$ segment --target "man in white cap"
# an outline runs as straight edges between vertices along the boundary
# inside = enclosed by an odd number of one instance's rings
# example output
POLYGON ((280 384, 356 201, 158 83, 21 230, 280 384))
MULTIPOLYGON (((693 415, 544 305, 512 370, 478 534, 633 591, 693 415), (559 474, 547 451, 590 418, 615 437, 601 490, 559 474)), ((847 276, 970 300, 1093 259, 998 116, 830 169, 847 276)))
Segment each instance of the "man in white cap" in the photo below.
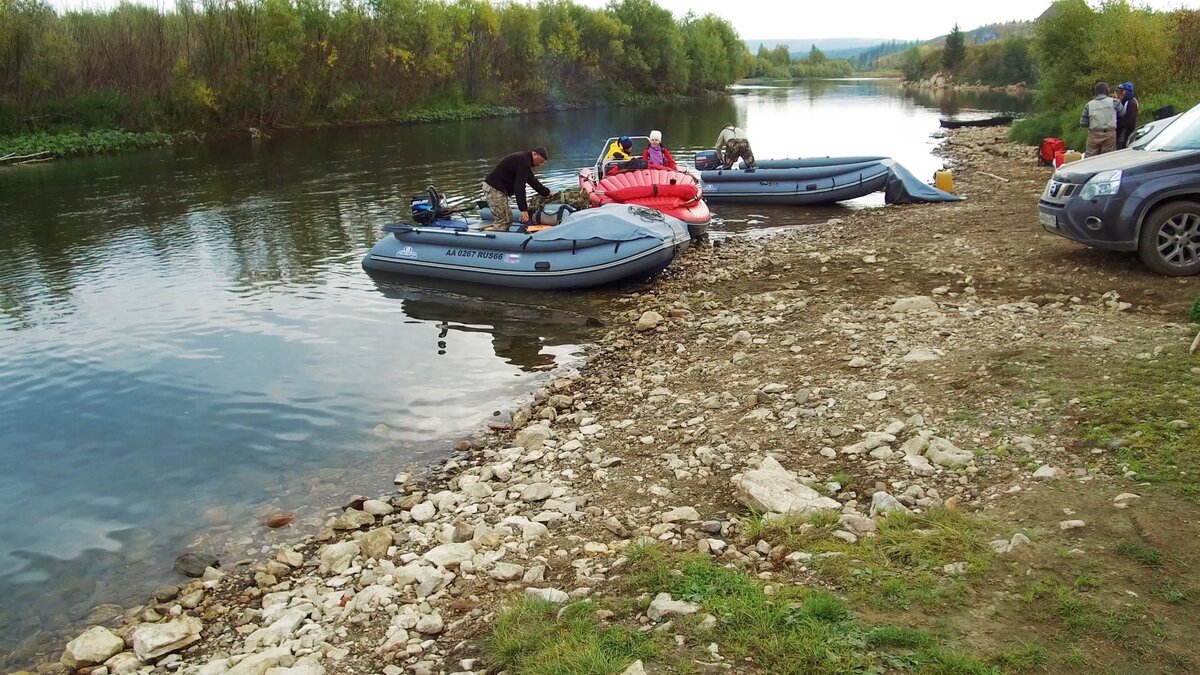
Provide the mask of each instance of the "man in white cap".
POLYGON ((650 145, 643 151, 643 158, 651 168, 659 167, 674 170, 678 170, 677 165, 670 152, 665 145, 662 144, 662 133, 658 130, 652 130, 649 135, 650 145))

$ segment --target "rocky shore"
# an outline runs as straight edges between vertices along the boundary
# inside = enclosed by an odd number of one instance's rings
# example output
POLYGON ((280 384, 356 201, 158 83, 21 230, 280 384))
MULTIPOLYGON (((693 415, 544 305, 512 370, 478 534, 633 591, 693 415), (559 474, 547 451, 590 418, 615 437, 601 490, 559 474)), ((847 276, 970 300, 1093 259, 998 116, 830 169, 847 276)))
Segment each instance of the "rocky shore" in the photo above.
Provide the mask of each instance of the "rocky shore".
MULTIPOLYGON (((631 629, 672 635, 675 620, 695 613, 711 626, 722 620, 689 598, 632 593, 624 583, 634 547, 691 553, 774 586, 842 587, 822 575, 821 561, 875 540, 889 514, 958 511, 979 518, 987 552, 976 558, 939 560, 934 584, 973 583, 990 614, 969 601, 960 609, 975 618, 943 638, 990 657, 989 622, 1019 638, 1046 630, 1004 610, 1027 578, 1098 560, 1118 519, 1157 505, 1161 489, 1139 482, 1139 465, 1080 432, 1090 399, 1071 387, 1111 377, 1131 362, 1151 363, 1185 351, 1197 329, 1185 323, 1186 308, 1200 292, 1197 281, 1156 277, 1125 256, 1089 251, 1039 231, 1033 206, 1047 176, 1027 149, 1002 142, 1000 129, 955 131, 943 148, 965 202, 842 212, 823 226, 725 242, 692 252, 649 291, 621 299, 582 371, 556 378, 528 405, 464 443, 470 448, 429 475, 397 475, 395 492, 351 501, 318 535, 242 566, 191 569, 194 581, 159 589, 143 607, 111 609, 35 671, 112 675, 155 673, 264 675, 498 673, 485 641, 505 603, 524 596, 564 605, 586 598, 629 598, 631 629), (819 514, 823 544, 805 548, 767 534, 773 523, 801 523, 819 514)), ((616 672, 773 672, 769 664, 730 660, 718 638, 703 644, 675 631, 676 661, 623 663, 616 672)), ((1162 519, 1141 521, 1143 532, 1194 521, 1196 508, 1171 504, 1162 519)), ((1185 654, 1191 628, 1165 632, 1159 646, 1185 654)), ((1128 602, 1119 584, 1102 603, 1128 602)), ((1182 430, 1196 423, 1194 411, 1173 422, 1182 430)))

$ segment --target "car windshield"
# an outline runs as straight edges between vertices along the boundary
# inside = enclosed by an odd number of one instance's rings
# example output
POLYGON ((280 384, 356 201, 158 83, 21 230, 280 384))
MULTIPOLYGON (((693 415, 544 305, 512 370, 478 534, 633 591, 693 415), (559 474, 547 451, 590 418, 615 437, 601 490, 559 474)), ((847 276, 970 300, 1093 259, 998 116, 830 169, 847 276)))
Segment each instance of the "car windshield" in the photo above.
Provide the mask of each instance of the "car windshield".
POLYGON ((1200 104, 1187 112, 1165 128, 1146 144, 1145 149, 1149 151, 1172 151, 1200 149, 1200 104))

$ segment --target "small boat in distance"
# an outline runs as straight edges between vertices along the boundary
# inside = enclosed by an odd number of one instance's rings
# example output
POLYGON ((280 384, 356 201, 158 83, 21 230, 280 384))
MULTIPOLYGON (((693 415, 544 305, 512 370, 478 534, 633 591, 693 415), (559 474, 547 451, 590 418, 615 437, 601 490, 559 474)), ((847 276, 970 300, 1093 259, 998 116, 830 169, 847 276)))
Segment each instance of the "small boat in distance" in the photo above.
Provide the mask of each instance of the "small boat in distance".
POLYGON ((1000 115, 981 119, 965 120, 939 119, 939 123, 942 128, 953 129, 967 127, 982 127, 1003 126, 1011 124, 1014 120, 1014 117, 1009 115, 1000 115))
MULTIPOLYGON (((684 171, 646 165, 640 156, 626 162, 605 160, 609 148, 619 137, 611 137, 604 144, 595 165, 580 169, 578 177, 581 190, 588 196, 590 203, 594 206, 616 203, 632 204, 655 209, 687 223, 694 239, 703 239, 712 216, 704 200, 700 180, 695 176, 684 171)), ((629 139, 649 144, 649 136, 634 136, 629 139)))
MULTIPOLYGON (((370 273, 379 272, 517 288, 553 290, 583 288, 652 276, 663 269, 692 243, 686 223, 658 211, 633 205, 613 204, 564 214, 561 223, 531 232, 481 230, 489 221, 456 216, 447 210, 437 209, 436 216, 419 223, 397 223, 384 226, 386 234, 365 256, 361 266, 370 273)), ((442 204, 439 196, 433 203, 442 204)))

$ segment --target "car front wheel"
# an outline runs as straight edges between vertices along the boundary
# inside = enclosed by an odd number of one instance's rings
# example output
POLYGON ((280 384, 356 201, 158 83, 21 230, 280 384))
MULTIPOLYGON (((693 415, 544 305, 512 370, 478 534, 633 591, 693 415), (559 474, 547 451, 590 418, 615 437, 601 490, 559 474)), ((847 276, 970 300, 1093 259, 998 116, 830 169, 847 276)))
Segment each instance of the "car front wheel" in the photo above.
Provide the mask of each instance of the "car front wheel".
POLYGON ((1154 271, 1171 276, 1186 276, 1200 273, 1200 203, 1189 201, 1175 201, 1159 207, 1147 217, 1140 232, 1138 253, 1144 263, 1154 271))

